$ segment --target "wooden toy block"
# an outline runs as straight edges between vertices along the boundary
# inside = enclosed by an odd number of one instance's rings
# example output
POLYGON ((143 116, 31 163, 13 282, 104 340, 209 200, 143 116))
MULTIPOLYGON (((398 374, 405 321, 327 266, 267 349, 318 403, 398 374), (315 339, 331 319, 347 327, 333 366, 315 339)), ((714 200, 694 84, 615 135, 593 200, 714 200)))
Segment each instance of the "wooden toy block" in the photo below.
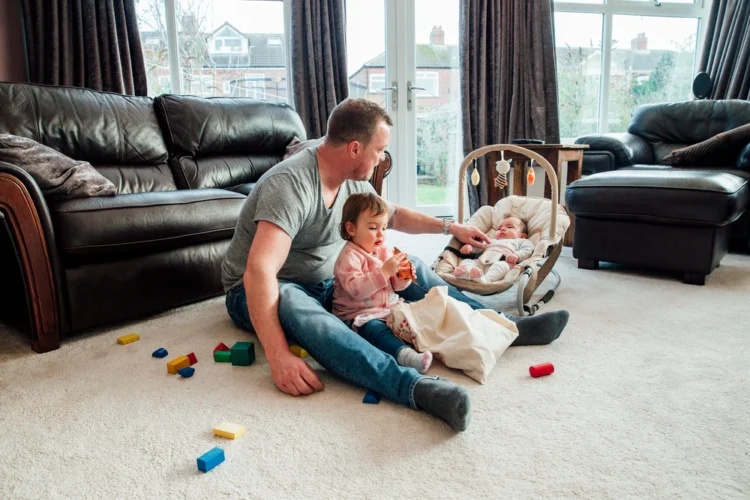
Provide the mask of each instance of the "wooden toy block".
POLYGON ((168 373, 173 374, 177 374, 178 371, 183 368, 189 367, 190 365, 189 359, 185 356, 180 356, 167 363, 167 367, 168 373))
POLYGON ((215 348, 212 353, 216 353, 218 351, 230 351, 230 348, 223 343, 219 343, 215 348))
POLYGON ((255 360, 255 350, 253 342, 237 342, 232 346, 231 353, 231 363, 235 366, 250 366, 255 360))
POLYGON ((552 363, 544 363, 542 364, 534 365, 529 368, 530 375, 535 378, 545 376, 554 373, 554 367, 552 363))
POLYGON ((219 350, 221 351, 215 351, 214 354, 214 360, 217 362, 231 362, 231 351, 225 351, 219 350))
POLYGON ((365 396, 363 400, 363 403, 368 404, 378 404, 380 400, 380 395, 372 391, 368 391, 365 396))
POLYGON ((290 351, 298 357, 303 358, 307 357, 308 355, 307 351, 299 346, 297 345, 294 345, 290 346, 290 351))
POLYGON ((178 369, 178 374, 184 378, 188 378, 192 377, 195 371, 195 369, 191 367, 186 367, 179 370, 178 369))
POLYGON ((128 334, 117 339, 118 344, 125 345, 139 340, 140 338, 138 334, 128 334))
POLYGON ((192 352, 187 355, 187 357, 190 362, 190 367, 198 362, 196 355, 192 352))
POLYGON ((245 427, 240 425, 227 422, 223 422, 217 426, 213 430, 214 435, 230 439, 235 439, 239 437, 245 433, 245 427))
POLYGON ((224 451, 220 448, 216 447, 201 456, 197 459, 197 465, 199 470, 205 473, 211 470, 221 463, 225 461, 225 456, 224 451))
POLYGON ((168 355, 168 351, 164 348, 160 348, 158 349, 152 353, 152 357, 159 358, 163 358, 167 356, 168 355))

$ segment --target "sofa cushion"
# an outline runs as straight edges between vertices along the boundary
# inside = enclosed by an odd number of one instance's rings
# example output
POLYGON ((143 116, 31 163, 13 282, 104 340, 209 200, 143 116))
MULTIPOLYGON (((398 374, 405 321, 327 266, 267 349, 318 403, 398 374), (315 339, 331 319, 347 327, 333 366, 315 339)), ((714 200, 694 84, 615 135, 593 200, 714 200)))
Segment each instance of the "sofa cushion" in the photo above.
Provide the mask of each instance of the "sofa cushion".
POLYGON ((177 166, 176 170, 177 174, 186 185, 193 189, 220 187, 230 189, 231 187, 257 181, 262 174, 281 161, 281 156, 251 155, 230 155, 199 158, 184 156, 170 161, 177 166))
POLYGON ((17 166, 29 173, 39 186, 47 199, 56 200, 101 196, 111 196, 116 194, 116 188, 114 184, 103 176, 87 162, 74 160, 51 148, 45 146, 31 139, 9 134, 0 134, 0 160, 17 166))
POLYGON ((307 138, 301 119, 291 107, 252 99, 234 98, 204 98, 189 96, 163 95, 155 99, 156 110, 164 129, 168 147, 176 161, 169 162, 180 188, 224 188, 256 181, 269 168, 283 157, 287 146, 294 137, 307 138))
POLYGON ((574 215, 595 218, 634 220, 649 222, 690 225, 721 226, 732 222, 741 216, 747 206, 750 193, 747 180, 731 174, 707 170, 623 168, 615 171, 601 173, 581 179, 569 185, 566 191, 566 206, 574 215))
POLYGON ((117 186, 164 189, 176 189, 172 175, 154 184, 150 180, 163 176, 162 169, 166 168, 167 148, 153 106, 153 99, 146 97, 137 97, 79 88, 11 83, 0 83, 0 133, 7 133, 32 139, 76 160, 90 162, 96 169, 101 165, 117 168, 104 175, 117 186), (119 182, 118 175, 130 180, 126 182, 119 182))
POLYGON ((720 133, 704 141, 682 148, 673 151, 662 159, 665 163, 675 166, 713 166, 719 164, 732 164, 736 162, 740 152, 745 145, 750 144, 750 123, 728 131, 720 133))
POLYGON ((750 141, 743 149, 740 153, 738 157, 736 167, 744 172, 750 173, 750 141))
POLYGON ((246 198, 244 195, 224 190, 207 189, 121 195, 110 198, 95 198, 71 200, 54 204, 50 207, 57 237, 58 248, 65 257, 118 256, 182 247, 196 243, 230 238, 233 234, 240 210, 246 198))

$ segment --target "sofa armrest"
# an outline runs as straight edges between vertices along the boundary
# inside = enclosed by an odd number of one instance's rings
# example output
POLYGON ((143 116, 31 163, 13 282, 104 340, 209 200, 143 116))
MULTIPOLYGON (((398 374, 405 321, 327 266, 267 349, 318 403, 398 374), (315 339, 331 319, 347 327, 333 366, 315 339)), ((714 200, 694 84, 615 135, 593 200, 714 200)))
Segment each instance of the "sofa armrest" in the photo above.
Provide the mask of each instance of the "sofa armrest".
POLYGON ((377 193, 382 196, 382 188, 384 180, 392 170, 392 159, 389 152, 385 150, 385 159, 378 164, 374 170, 370 182, 377 193))
POLYGON ((602 150, 611 152, 614 156, 615 160, 615 169, 634 165, 635 164, 653 164, 653 151, 651 146, 646 140, 639 136, 628 133, 609 133, 611 134, 592 135, 580 137, 574 142, 577 144, 586 144, 590 146, 590 151, 602 150))
POLYGON ((64 310, 61 296, 62 270, 56 249, 54 232, 48 207, 40 188, 27 172, 12 164, 0 162, 0 207, 11 238, 16 262, 1 262, 0 266, 19 266, 23 278, 30 319, 32 348, 37 352, 45 352, 58 348, 64 324, 64 310))
POLYGON ((736 164, 736 168, 750 173, 750 143, 748 143, 743 149, 739 155, 736 164))

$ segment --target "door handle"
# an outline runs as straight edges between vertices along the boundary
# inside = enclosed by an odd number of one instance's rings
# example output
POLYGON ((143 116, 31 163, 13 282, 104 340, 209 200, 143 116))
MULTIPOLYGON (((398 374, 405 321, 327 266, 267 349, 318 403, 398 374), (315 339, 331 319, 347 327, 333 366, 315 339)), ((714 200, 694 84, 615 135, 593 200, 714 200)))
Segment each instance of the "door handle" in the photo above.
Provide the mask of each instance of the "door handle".
POLYGON ((421 90, 426 91, 426 89, 425 88, 417 87, 412 86, 411 81, 407 81, 407 110, 411 111, 412 107, 412 91, 415 90, 421 90))
POLYGON ((386 91, 392 91, 392 100, 391 98, 392 106, 392 111, 397 111, 398 93, 398 86, 397 81, 393 81, 391 87, 385 87, 378 90, 385 92, 386 91))

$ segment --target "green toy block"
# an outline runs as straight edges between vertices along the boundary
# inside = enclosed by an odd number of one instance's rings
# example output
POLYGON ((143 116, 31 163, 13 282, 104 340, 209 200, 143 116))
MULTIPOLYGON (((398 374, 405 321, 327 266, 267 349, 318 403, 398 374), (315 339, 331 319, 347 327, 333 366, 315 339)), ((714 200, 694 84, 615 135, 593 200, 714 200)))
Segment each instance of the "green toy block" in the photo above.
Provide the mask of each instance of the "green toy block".
POLYGON ((255 350, 253 342, 236 342, 231 349, 231 364, 237 366, 250 366, 255 360, 255 350))
POLYGON ((227 363, 231 361, 231 351, 218 351, 214 352, 214 358, 215 362, 227 362, 227 363))

